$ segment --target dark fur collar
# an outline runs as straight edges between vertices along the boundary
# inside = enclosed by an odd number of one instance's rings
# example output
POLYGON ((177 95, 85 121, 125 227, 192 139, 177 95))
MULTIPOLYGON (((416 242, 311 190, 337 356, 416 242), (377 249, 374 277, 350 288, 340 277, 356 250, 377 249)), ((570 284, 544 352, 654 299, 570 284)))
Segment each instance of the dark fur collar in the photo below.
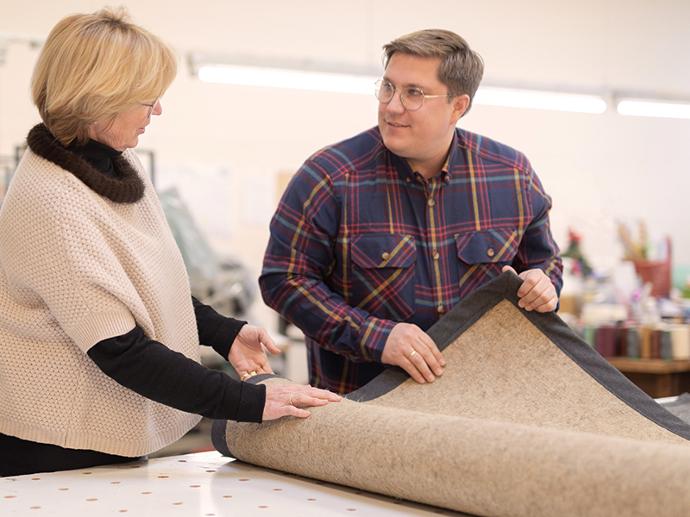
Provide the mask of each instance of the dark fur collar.
POLYGON ((80 156, 66 149, 49 131, 44 124, 38 124, 28 133, 27 142, 31 150, 36 154, 70 172, 96 193, 116 203, 133 203, 139 201, 144 195, 144 185, 142 180, 126 159, 120 155, 113 158, 114 165, 118 178, 109 177, 100 172, 80 156))

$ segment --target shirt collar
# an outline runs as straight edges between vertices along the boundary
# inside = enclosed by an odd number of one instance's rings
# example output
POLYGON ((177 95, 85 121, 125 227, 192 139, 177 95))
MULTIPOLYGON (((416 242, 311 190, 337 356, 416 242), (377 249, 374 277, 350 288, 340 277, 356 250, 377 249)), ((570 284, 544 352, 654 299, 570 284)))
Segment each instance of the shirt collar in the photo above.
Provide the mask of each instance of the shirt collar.
MULTIPOLYGON (((457 131, 454 131, 450 146, 449 152, 438 176, 445 183, 449 183, 452 175, 452 171, 457 160, 458 135, 457 131)), ((407 160, 397 155, 386 148, 387 152, 391 158, 391 161, 402 179, 407 182, 414 181, 422 177, 413 170, 407 160)))
POLYGON ((449 152, 445 163, 442 169, 442 175, 445 182, 448 183, 452 177, 453 171, 456 167, 458 163, 458 141, 459 137, 457 128, 453 133, 453 137, 451 141, 449 152))

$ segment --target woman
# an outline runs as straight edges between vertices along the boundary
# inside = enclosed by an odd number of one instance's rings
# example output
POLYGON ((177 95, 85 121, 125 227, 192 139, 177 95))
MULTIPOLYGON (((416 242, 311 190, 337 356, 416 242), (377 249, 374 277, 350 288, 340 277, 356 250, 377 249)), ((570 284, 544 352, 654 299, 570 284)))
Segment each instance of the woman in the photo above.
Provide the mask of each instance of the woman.
POLYGON ((199 416, 255 422, 288 416, 308 417, 306 409, 340 399, 330 392, 300 385, 265 386, 242 383, 199 365, 199 343, 209 345, 230 361, 243 380, 254 374, 271 372, 264 350, 279 352, 264 330, 221 315, 191 297, 185 268, 149 179, 144 175, 133 151, 152 116, 162 114, 161 97, 177 73, 174 55, 157 37, 128 22, 123 11, 103 10, 91 15, 73 15, 59 22, 49 35, 36 66, 32 82, 33 98, 43 121, 28 133, 28 148, 16 172, 0 212, 0 459, 0 476, 83 467, 131 460, 148 454, 178 439, 198 422, 199 416))

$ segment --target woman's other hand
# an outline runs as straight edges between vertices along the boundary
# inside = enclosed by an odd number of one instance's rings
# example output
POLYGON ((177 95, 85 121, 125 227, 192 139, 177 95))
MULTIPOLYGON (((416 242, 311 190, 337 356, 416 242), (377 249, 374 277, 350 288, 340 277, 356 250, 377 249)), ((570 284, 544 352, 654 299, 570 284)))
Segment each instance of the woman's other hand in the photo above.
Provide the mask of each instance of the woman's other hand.
POLYGON ((273 373, 266 354, 267 351, 273 354, 279 354, 280 350, 276 345, 266 330, 252 325, 246 324, 241 329, 232 344, 229 352, 228 359, 242 380, 254 375, 265 373, 273 373))
POLYGON ((343 399, 338 395, 329 391, 312 387, 308 385, 302 385, 291 383, 270 383, 266 385, 266 401, 263 413, 263 420, 265 421, 277 419, 286 416, 292 416, 303 418, 310 416, 310 412, 303 408, 324 406, 330 402, 338 402, 343 399))

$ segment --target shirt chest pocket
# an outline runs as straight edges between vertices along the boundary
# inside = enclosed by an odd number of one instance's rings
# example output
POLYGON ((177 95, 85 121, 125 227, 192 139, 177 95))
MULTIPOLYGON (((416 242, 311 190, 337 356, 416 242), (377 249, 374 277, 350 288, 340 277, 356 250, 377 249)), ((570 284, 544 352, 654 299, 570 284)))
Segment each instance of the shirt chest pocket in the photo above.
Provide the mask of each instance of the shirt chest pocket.
POLYGON ((500 267, 511 264, 518 251, 519 243, 518 231, 513 228, 495 228, 455 235, 458 259, 468 265, 478 265, 497 266, 500 273, 500 267))
POLYGON ((351 291, 350 304, 360 308, 378 317, 404 321, 414 314, 415 276, 416 249, 414 238, 409 235, 381 233, 359 235, 353 238, 351 246, 351 291))

